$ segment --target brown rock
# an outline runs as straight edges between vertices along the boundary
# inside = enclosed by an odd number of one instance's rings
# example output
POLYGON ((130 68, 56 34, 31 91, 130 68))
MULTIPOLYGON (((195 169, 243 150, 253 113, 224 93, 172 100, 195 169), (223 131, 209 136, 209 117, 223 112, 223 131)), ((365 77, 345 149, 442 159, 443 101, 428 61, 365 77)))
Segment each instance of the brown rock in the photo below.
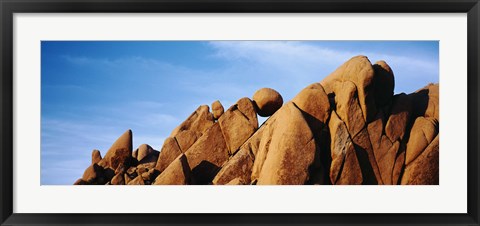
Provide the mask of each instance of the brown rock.
POLYGON ((212 111, 214 119, 216 119, 220 118, 220 116, 224 113, 224 109, 222 104, 218 100, 214 102, 213 102, 211 106, 212 107, 212 111))
POLYGON ((144 181, 140 175, 138 176, 134 179, 130 181, 127 185, 145 185, 144 181))
POLYGON ((203 136, 199 138, 199 139, 185 154, 188 160, 188 162, 192 170, 195 181, 200 184, 209 184, 223 164, 228 158, 228 150, 219 125, 218 123, 215 123, 210 129, 205 132, 203 136))
POLYGON ((412 98, 413 111, 413 117, 423 116, 426 117, 432 117, 439 120, 439 84, 432 84, 432 83, 421 89, 416 91, 417 92, 408 95, 412 98))
POLYGON ((412 109, 410 97, 403 93, 398 95, 394 96, 392 110, 389 118, 386 125, 385 130, 386 135, 392 143, 398 140, 402 140, 404 136, 409 122, 412 109))
POLYGON ((319 83, 315 83, 318 85, 311 85, 305 88, 292 99, 296 106, 304 112, 310 115, 322 123, 326 123, 329 117, 330 113, 330 105, 328 97, 323 88, 319 83))
POLYGON ((172 137, 169 137, 165 139, 165 140, 161 150, 155 167, 158 171, 162 172, 167 168, 170 163, 180 155, 182 154, 182 152, 176 140, 172 137))
POLYGON ((136 176, 132 178, 127 174, 124 174, 124 183, 127 184, 135 178, 136 176))
POLYGON ((381 107, 389 104, 390 103, 394 93, 395 82, 394 81, 394 74, 392 70, 388 64, 384 61, 377 61, 373 66, 374 72, 374 79, 373 81, 375 89, 375 101, 376 105, 381 107))
POLYGON ((95 163, 91 165, 85 170, 83 175, 81 179, 84 181, 86 181, 88 183, 97 183, 97 180, 102 177, 103 177, 103 171, 102 167, 101 167, 95 163))
POLYGON ((209 107, 206 105, 202 105, 194 112, 180 125, 173 130, 170 136, 173 137, 177 135, 180 131, 187 130, 193 130, 197 132, 202 133, 208 129, 213 125, 214 121, 213 114, 209 112, 209 107))
POLYGON ((213 180, 213 184, 218 185, 226 184, 236 178, 240 178, 245 184, 249 184, 251 175, 254 158, 248 149, 243 148, 238 151, 235 155, 224 164, 222 168, 218 173, 213 180))
POLYGON ((401 144, 396 158, 395 163, 393 170, 392 177, 392 184, 396 185, 400 184, 400 176, 404 168, 405 164, 405 156, 406 152, 405 149, 405 145, 401 144))
POLYGON ((413 184, 426 185, 439 185, 439 137, 438 135, 417 158, 408 164, 406 165, 404 173, 402 177, 401 184, 408 184, 415 185, 413 184))
POLYGON ((434 118, 430 118, 418 117, 415 121, 411 130, 409 140, 407 144, 406 153, 406 164, 409 164, 422 153, 422 152, 433 140, 437 136, 438 132, 438 121, 434 118))
POLYGON ((110 184, 115 185, 125 185, 125 181, 124 176, 123 174, 117 174, 111 179, 110 184))
POLYGON ((388 150, 383 150, 379 152, 381 154, 377 157, 378 161, 378 166, 380 170, 381 175, 383 183, 389 185, 393 184, 392 180, 393 176, 392 174, 395 163, 397 152, 399 150, 400 144, 398 141, 395 141, 388 150))
POLYGON ((247 97, 242 97, 244 98, 239 99, 236 104, 236 108, 248 119, 250 123, 255 129, 255 130, 258 129, 258 124, 257 113, 255 109, 256 108, 254 103, 252 100, 247 97))
POLYGON ((149 155, 154 151, 152 147, 150 145, 146 144, 141 144, 136 151, 138 152, 137 157, 136 157, 138 161, 140 161, 144 158, 149 155))
POLYGON ((272 115, 274 113, 281 107, 283 103, 283 99, 281 95, 276 91, 270 88, 261 88, 254 93, 253 98, 254 101, 256 105, 258 114, 263 117, 267 117, 272 115))
POLYGON ((182 152, 186 152, 197 140, 202 134, 194 130, 182 130, 184 131, 180 131, 175 137, 176 140, 182 152))
POLYGON ((291 185, 298 184, 304 184, 309 178, 309 174, 308 170, 313 161, 316 148, 312 133, 300 110, 291 102, 282 107, 285 108, 280 117, 278 115, 276 128, 273 132, 271 141, 268 153, 258 178, 257 184, 262 185, 287 184, 291 185))
POLYGON ((333 184, 362 184, 363 179, 359 164, 352 141, 348 133, 347 127, 344 122, 340 119, 335 111, 332 112, 329 123, 329 127, 331 135, 331 153, 332 161, 330 171, 330 179, 333 184))
POLYGON ((155 168, 157 162, 159 157, 159 152, 155 150, 153 150, 150 154, 145 157, 140 161, 138 163, 137 167, 141 166, 146 168, 151 169, 155 168))
POLYGON ((110 148, 107 152, 104 157, 99 163, 100 166, 114 170, 119 166, 117 165, 123 164, 129 167, 130 159, 132 155, 132 130, 128 130, 118 138, 110 148))
POLYGON ((238 109, 236 104, 230 108, 219 118, 218 122, 221 128, 223 136, 225 139, 230 154, 234 154, 243 143, 255 132, 258 122, 254 125, 252 125, 248 118, 238 109))
POLYGON ((344 121, 348 129, 349 133, 352 137, 356 136, 365 126, 365 122, 363 114, 357 96, 357 92, 356 87, 354 83, 350 81, 345 81, 343 82, 336 82, 334 86, 335 94, 336 112, 342 121, 344 121))
POLYGON ((345 81, 347 80, 352 82, 356 85, 358 93, 358 97, 359 103, 363 113, 364 121, 370 122, 372 118, 376 115, 376 109, 373 91, 372 83, 374 75, 374 70, 370 62, 366 56, 357 56, 352 58, 346 62, 338 68, 321 82, 321 84, 324 88, 327 94, 333 93, 334 85, 335 81, 345 81))
POLYGON ((186 156, 183 154, 177 158, 158 176, 155 180, 153 184, 156 185, 186 185, 191 183, 191 172, 186 156))
POLYGON ((126 169, 124 168, 127 168, 123 165, 119 165, 115 171, 115 174, 121 174, 125 173, 126 169))
POLYGON ((383 184, 381 177, 381 173, 379 167, 377 163, 376 156, 370 140, 367 128, 362 130, 352 139, 358 160, 362 171, 363 179, 363 184, 370 184, 368 185, 377 184, 383 184))
POLYGON ((92 151, 92 164, 96 163, 97 164, 102 160, 101 153, 100 155, 100 151, 95 149, 95 150, 92 151))
POLYGON ((250 183, 246 183, 244 180, 244 179, 239 177, 239 178, 232 179, 231 181, 225 184, 226 185, 246 185, 250 183))
POLYGON ((88 185, 89 183, 81 179, 79 179, 73 183, 75 184, 73 185, 88 185))

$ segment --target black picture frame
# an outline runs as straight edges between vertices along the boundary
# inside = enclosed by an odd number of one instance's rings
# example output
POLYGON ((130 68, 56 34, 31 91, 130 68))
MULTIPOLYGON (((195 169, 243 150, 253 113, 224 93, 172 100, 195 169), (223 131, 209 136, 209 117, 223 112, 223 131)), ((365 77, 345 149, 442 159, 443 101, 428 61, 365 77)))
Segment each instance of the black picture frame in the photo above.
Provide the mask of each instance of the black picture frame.
POLYGON ((0 80, 1 86, 0 96, 1 104, 0 116, 1 120, 0 193, 0 225, 180 225, 211 225, 215 224, 242 225, 269 225, 274 224, 293 225, 322 224, 351 225, 391 224, 404 225, 418 224, 433 225, 479 225, 479 157, 478 140, 479 78, 479 55, 480 51, 479 26, 480 5, 478 0, 336 0, 169 0, 86 0, 82 1, 52 0, 0 0, 1 16, 1 58, 0 62, 1 74, 0 80), (156 13, 160 12, 201 13, 346 13, 467 13, 468 43, 468 156, 468 213, 464 214, 214 214, 50 214, 33 214, 13 213, 13 130, 13 103, 13 13, 85 13, 156 13))

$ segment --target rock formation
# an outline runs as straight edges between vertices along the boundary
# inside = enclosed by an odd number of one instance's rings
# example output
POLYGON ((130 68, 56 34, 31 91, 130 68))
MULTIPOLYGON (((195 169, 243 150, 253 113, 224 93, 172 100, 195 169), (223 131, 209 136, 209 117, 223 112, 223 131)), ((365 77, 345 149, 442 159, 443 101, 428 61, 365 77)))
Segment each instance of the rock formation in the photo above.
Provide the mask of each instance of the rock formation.
POLYGON ((346 62, 320 82, 308 85, 290 101, 284 104, 282 96, 275 90, 268 88, 259 89, 251 98, 243 97, 226 110, 218 100, 211 104, 212 113, 207 105, 202 105, 174 130, 158 151, 147 144, 140 145, 136 150, 132 150, 132 131, 128 130, 115 141, 103 158, 98 150, 93 150, 91 164, 74 184, 79 185, 180 185, 201 184, 224 185, 297 185, 308 184, 331 185, 356 185, 365 184, 374 185, 439 184, 439 84, 431 84, 411 94, 402 93, 394 95, 394 72, 386 62, 379 61, 372 65, 366 56, 356 56, 346 62), (269 118, 259 127, 256 114, 269 118))

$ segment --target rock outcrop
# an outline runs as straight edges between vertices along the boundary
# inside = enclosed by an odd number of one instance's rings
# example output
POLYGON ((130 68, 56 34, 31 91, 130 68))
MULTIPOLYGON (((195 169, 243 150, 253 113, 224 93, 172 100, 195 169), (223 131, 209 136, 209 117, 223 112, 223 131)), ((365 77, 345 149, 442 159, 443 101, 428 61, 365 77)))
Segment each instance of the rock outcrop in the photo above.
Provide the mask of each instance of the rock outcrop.
POLYGON ((250 98, 244 96, 226 110, 219 101, 212 102, 211 107, 203 105, 196 110, 170 134, 158 151, 146 143, 133 150, 132 145, 132 131, 128 130, 115 141, 103 158, 99 150, 92 150, 91 164, 74 184, 79 185, 184 185, 202 184, 223 185, 301 185, 305 184, 336 185, 407 185, 411 184, 432 185, 439 184, 439 84, 430 84, 410 94, 394 94, 395 83, 393 69, 384 61, 379 61, 372 65, 366 56, 356 56, 346 62, 320 82, 308 85, 291 100, 285 103, 279 92, 269 88, 261 88, 250 98), (268 119, 259 127, 257 114, 268 119))

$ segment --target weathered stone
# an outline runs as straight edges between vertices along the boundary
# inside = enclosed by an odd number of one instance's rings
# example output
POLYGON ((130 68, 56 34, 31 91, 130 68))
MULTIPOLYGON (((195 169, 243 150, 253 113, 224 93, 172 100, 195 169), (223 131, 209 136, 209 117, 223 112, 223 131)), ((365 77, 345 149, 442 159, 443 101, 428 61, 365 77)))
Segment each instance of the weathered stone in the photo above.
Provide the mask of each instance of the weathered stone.
POLYGON ((358 161, 352 141, 348 133, 347 127, 344 122, 340 119, 335 111, 332 111, 329 123, 329 127, 331 135, 331 155, 332 161, 330 169, 330 179, 333 184, 362 184, 363 179, 358 161))
POLYGON ((140 175, 138 176, 134 179, 130 181, 127 185, 145 185, 144 181, 140 175))
POLYGON ((141 144, 137 150, 136 150, 138 154, 137 155, 136 159, 139 161, 140 161, 144 158, 149 155, 154 151, 152 147, 150 145, 146 144, 141 144))
POLYGON ((193 130, 182 130, 184 131, 180 131, 175 137, 176 140, 180 149, 182 152, 186 152, 197 140, 202 134, 193 130))
POLYGON ((222 104, 218 100, 214 102, 213 102, 211 106, 214 119, 216 119, 220 118, 220 117, 224 112, 224 108, 222 104))
POLYGON ((438 132, 438 121, 434 118, 430 118, 418 117, 415 121, 411 130, 409 140, 407 144, 406 155, 406 165, 410 164, 414 159, 418 157, 433 140, 437 136, 438 132))
POLYGON ((209 184, 225 161, 228 160, 228 150, 219 125, 218 123, 215 123, 210 129, 206 131, 202 137, 185 153, 186 156, 196 182, 202 184, 209 184))
POLYGON ((250 183, 245 182, 245 180, 244 179, 239 177, 239 178, 232 179, 231 181, 225 184, 226 185, 246 185, 250 183))
POLYGON ((213 180, 213 184, 220 185, 229 183, 232 180, 236 178, 241 178, 246 184, 250 184, 250 179, 254 158, 248 149, 244 148, 239 150, 236 154, 223 165, 222 168, 218 173, 213 180))
POLYGON ((81 179, 77 179, 74 183, 74 185, 89 185, 89 183, 81 179))
POLYGON ((416 92, 408 95, 411 97, 413 108, 413 117, 417 117, 421 116, 428 117, 432 117, 439 120, 439 83, 435 84, 431 83, 425 87, 416 91, 416 92))
POLYGON ((399 151, 400 143, 397 141, 394 142, 389 149, 380 151, 380 155, 378 157, 377 155, 378 163, 378 167, 379 167, 383 183, 389 185, 393 184, 392 180, 393 176, 392 175, 395 162, 398 149, 399 151))
POLYGON ((329 117, 330 113, 330 105, 328 97, 323 88, 319 83, 315 83, 319 85, 311 85, 305 88, 292 99, 296 106, 304 112, 312 116, 320 122, 326 123, 329 117))
POLYGON ((113 185, 125 185, 125 179, 123 174, 117 174, 111 179, 110 184, 113 185))
POLYGON ((180 132, 184 130, 193 130, 199 133, 203 134, 203 132, 210 128, 214 123, 214 118, 212 113, 210 113, 208 105, 202 105, 193 112, 186 120, 173 130, 170 136, 173 137, 177 135, 180 132))
POLYGON ((150 169, 156 168, 155 167, 159 157, 159 152, 155 150, 153 150, 150 154, 145 157, 140 161, 138 162, 137 167, 141 167, 140 166, 150 169))
POLYGON ((405 158, 406 153, 405 149, 405 145, 401 144, 400 143, 400 148, 398 152, 397 151, 397 156, 395 162, 392 175, 392 183, 393 185, 397 185, 400 184, 401 180, 400 182, 401 178, 400 177, 405 165, 405 158))
POLYGON ((283 99, 281 95, 276 91, 270 88, 261 88, 254 93, 253 98, 254 101, 257 108, 257 112, 260 116, 265 117, 271 116, 274 113, 281 107, 283 103, 283 99))
POLYGON ((247 97, 242 97, 244 98, 240 98, 235 105, 238 110, 248 119, 250 123, 254 128, 255 130, 258 129, 258 122, 257 113, 255 109, 256 108, 254 102, 250 99, 247 97))
POLYGON ((409 184, 432 185, 439 185, 439 136, 437 135, 436 137, 418 157, 410 163, 406 165, 404 173, 402 177, 401 184, 409 184))
POLYGON ((321 84, 324 88, 327 94, 333 93, 335 81, 345 81, 347 80, 352 82, 356 85, 358 93, 358 97, 359 103, 363 113, 364 121, 370 122, 372 118, 376 115, 376 109, 374 97, 373 92, 373 88, 372 83, 374 75, 374 70, 370 62, 366 56, 357 56, 352 58, 346 62, 338 68, 332 73, 323 80, 322 80, 321 84))
POLYGON ((219 118, 218 122, 221 128, 223 136, 225 139, 230 154, 234 154, 243 143, 254 133, 256 129, 254 125, 252 125, 242 112, 236 108, 235 104, 229 109, 219 118))
POLYGON ((384 61, 378 61, 373 65, 374 73, 373 84, 375 88, 375 101, 376 105, 381 107, 386 105, 390 103, 394 94, 395 81, 394 80, 394 74, 392 70, 388 64, 384 61))
POLYGON ((176 140, 172 137, 169 137, 165 139, 165 140, 161 150, 155 167, 158 171, 162 172, 167 168, 170 163, 180 155, 182 154, 182 152, 176 140))
POLYGON ((132 130, 128 130, 118 138, 110 148, 107 152, 102 160, 98 164, 104 168, 111 168, 109 169, 114 170, 121 164, 128 166, 130 165, 130 161, 132 154, 132 130))
POLYGON ((409 122, 412 109, 410 98, 406 94, 402 93, 394 96, 392 109, 388 120, 385 129, 386 136, 389 138, 392 143, 398 140, 402 140, 404 136, 409 122))
POLYGON ((103 171, 102 167, 101 167, 95 163, 91 165, 85 170, 83 175, 81 179, 89 183, 97 183, 97 179, 98 179, 101 177, 103 177, 103 171))
POLYGON ((304 184, 309 178, 309 174, 308 170, 313 161, 316 148, 312 133, 300 110, 291 102, 283 107, 286 109, 278 119, 275 131, 273 133, 268 153, 258 178, 257 184, 261 185, 278 184, 304 184))
POLYGON ((368 185, 377 184, 383 184, 380 171, 375 154, 374 150, 371 143, 367 129, 367 128, 362 130, 354 137, 352 139, 358 160, 361 170, 363 178, 363 184, 370 184, 368 185))
POLYGON ((92 164, 96 164, 94 163, 98 164, 102 159, 100 151, 95 149, 95 150, 92 151, 92 164))
POLYGON ((348 129, 350 135, 353 137, 365 127, 365 122, 362 110, 359 104, 357 96, 357 91, 356 87, 354 83, 350 81, 344 81, 342 82, 336 82, 334 86, 335 94, 336 112, 342 121, 344 121, 348 129))
POLYGON ((191 183, 191 171, 186 156, 183 154, 177 158, 158 176, 155 180, 153 184, 156 185, 186 185, 191 183))

